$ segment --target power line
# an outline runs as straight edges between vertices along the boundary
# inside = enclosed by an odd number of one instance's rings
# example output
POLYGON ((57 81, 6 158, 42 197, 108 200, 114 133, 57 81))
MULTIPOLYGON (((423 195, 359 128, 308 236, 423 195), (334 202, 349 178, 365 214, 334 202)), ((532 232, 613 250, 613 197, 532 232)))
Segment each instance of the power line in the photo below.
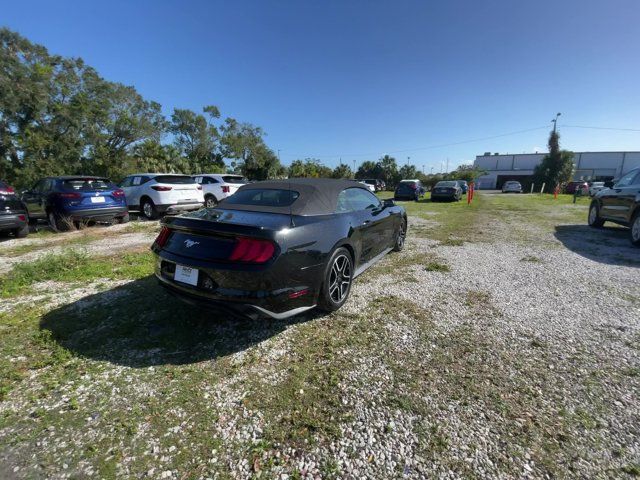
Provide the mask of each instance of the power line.
MULTIPOLYGON (((432 145, 410 149, 388 151, 382 152, 385 154, 397 154, 442 148, 483 141, 535 131, 550 128, 546 125, 537 127, 510 132, 489 136, 447 143, 432 145)), ((376 156, 382 154, 379 150, 378 152, 360 153, 346 153, 331 155, 290 154, 295 157, 314 158, 329 158, 350 157, 376 156)), ((563 124, 557 127, 569 128, 588 129, 617 131, 640 132, 640 129, 630 128, 603 127, 597 126, 569 125, 563 124)))
MULTIPOLYGON (((547 125, 533 128, 510 132, 491 136, 472 139, 442 144, 438 144, 410 149, 389 151, 383 152, 386 154, 395 154, 441 148, 476 142, 488 140, 513 135, 549 128, 547 125)), ((334 158, 342 156, 350 157, 361 156, 371 156, 380 155, 380 151, 372 153, 346 153, 331 155, 312 155, 304 154, 306 155, 291 154, 294 156, 302 156, 308 158, 334 158)))
POLYGON ((621 131, 625 131, 640 132, 640 129, 630 128, 624 128, 606 127, 592 126, 570 125, 559 125, 560 127, 567 128, 591 129, 602 130, 621 131))

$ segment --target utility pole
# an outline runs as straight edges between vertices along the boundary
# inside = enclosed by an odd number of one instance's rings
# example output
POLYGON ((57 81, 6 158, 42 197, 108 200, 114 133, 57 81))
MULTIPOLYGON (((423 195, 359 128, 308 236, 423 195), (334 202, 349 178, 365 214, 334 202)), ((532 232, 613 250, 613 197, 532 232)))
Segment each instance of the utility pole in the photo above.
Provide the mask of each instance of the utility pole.
POLYGON ((434 174, 433 173, 433 171, 434 167, 432 166, 430 170, 430 175, 434 174))
POLYGON ((554 135, 556 133, 557 121, 558 117, 562 114, 560 113, 561 112, 557 113, 554 119, 552 119, 552 123, 554 124, 553 131, 554 135))
POLYGON ((449 167, 449 159, 447 156, 446 167, 446 172, 444 173, 448 173, 449 167))
POLYGON ((410 158, 408 155, 407 160, 407 167, 409 164, 410 158))
POLYGON ((423 163, 422 168, 422 174, 425 175, 425 166, 423 163))
POLYGON ((356 169, 356 161, 357 160, 353 159, 353 173, 355 177, 356 169))
POLYGON ((278 159, 280 162, 280 154, 281 150, 279 149, 277 151, 278 159))

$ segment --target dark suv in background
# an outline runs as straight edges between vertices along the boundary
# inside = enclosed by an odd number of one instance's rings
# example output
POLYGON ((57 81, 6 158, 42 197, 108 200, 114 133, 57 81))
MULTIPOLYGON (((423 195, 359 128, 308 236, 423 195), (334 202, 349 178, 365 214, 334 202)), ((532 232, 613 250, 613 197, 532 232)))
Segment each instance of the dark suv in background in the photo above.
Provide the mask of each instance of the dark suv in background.
POLYGON ((640 167, 630 171, 619 179, 611 188, 605 188, 596 193, 589 209, 588 220, 589 225, 595 228, 600 228, 607 221, 630 227, 631 231, 631 241, 635 246, 640 246, 640 167))
POLYGON ((11 232, 15 237, 20 238, 26 237, 29 232, 27 209, 15 193, 14 189, 0 180, 0 235, 4 235, 11 232))
POLYGON ((129 215, 124 192, 109 180, 102 177, 82 176, 45 177, 37 182, 32 189, 22 193, 22 200, 26 204, 30 221, 36 221, 40 219, 47 220, 52 228, 56 231, 65 231, 78 226, 82 223, 97 222, 115 222, 124 223, 129 221, 129 215))

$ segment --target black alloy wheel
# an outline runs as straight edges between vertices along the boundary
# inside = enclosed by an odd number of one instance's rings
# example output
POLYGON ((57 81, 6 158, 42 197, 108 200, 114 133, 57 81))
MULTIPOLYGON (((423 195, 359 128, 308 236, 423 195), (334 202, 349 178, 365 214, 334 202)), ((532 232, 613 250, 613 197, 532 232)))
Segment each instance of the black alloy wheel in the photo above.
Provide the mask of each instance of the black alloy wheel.
POLYGON ((350 252, 345 247, 340 247, 334 251, 329 261, 324 283, 320 295, 318 304, 319 308, 325 311, 334 311, 340 308, 346 301, 349 295, 353 276, 353 263, 350 252))
POLYGON ((403 220, 399 229, 393 249, 393 251, 398 252, 403 250, 405 243, 406 239, 406 235, 407 225, 405 220, 403 220))

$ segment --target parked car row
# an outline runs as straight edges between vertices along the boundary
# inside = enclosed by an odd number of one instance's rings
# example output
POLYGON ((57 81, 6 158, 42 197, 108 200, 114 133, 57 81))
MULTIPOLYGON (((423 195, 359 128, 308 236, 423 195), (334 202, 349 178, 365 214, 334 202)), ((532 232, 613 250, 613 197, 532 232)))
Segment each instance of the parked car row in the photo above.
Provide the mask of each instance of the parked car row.
POLYGON ((249 181, 238 175, 212 174, 202 174, 195 176, 172 174, 142 173, 127 176, 118 186, 105 177, 84 175, 49 177, 41 179, 31 188, 19 194, 7 184, 0 182, 0 233, 11 233, 20 238, 29 234, 29 224, 33 225, 46 220, 53 230, 60 232, 75 228, 86 223, 125 223, 129 221, 129 211, 136 211, 148 219, 156 219, 163 215, 197 210, 205 206, 210 208, 236 192, 238 188, 249 181))

